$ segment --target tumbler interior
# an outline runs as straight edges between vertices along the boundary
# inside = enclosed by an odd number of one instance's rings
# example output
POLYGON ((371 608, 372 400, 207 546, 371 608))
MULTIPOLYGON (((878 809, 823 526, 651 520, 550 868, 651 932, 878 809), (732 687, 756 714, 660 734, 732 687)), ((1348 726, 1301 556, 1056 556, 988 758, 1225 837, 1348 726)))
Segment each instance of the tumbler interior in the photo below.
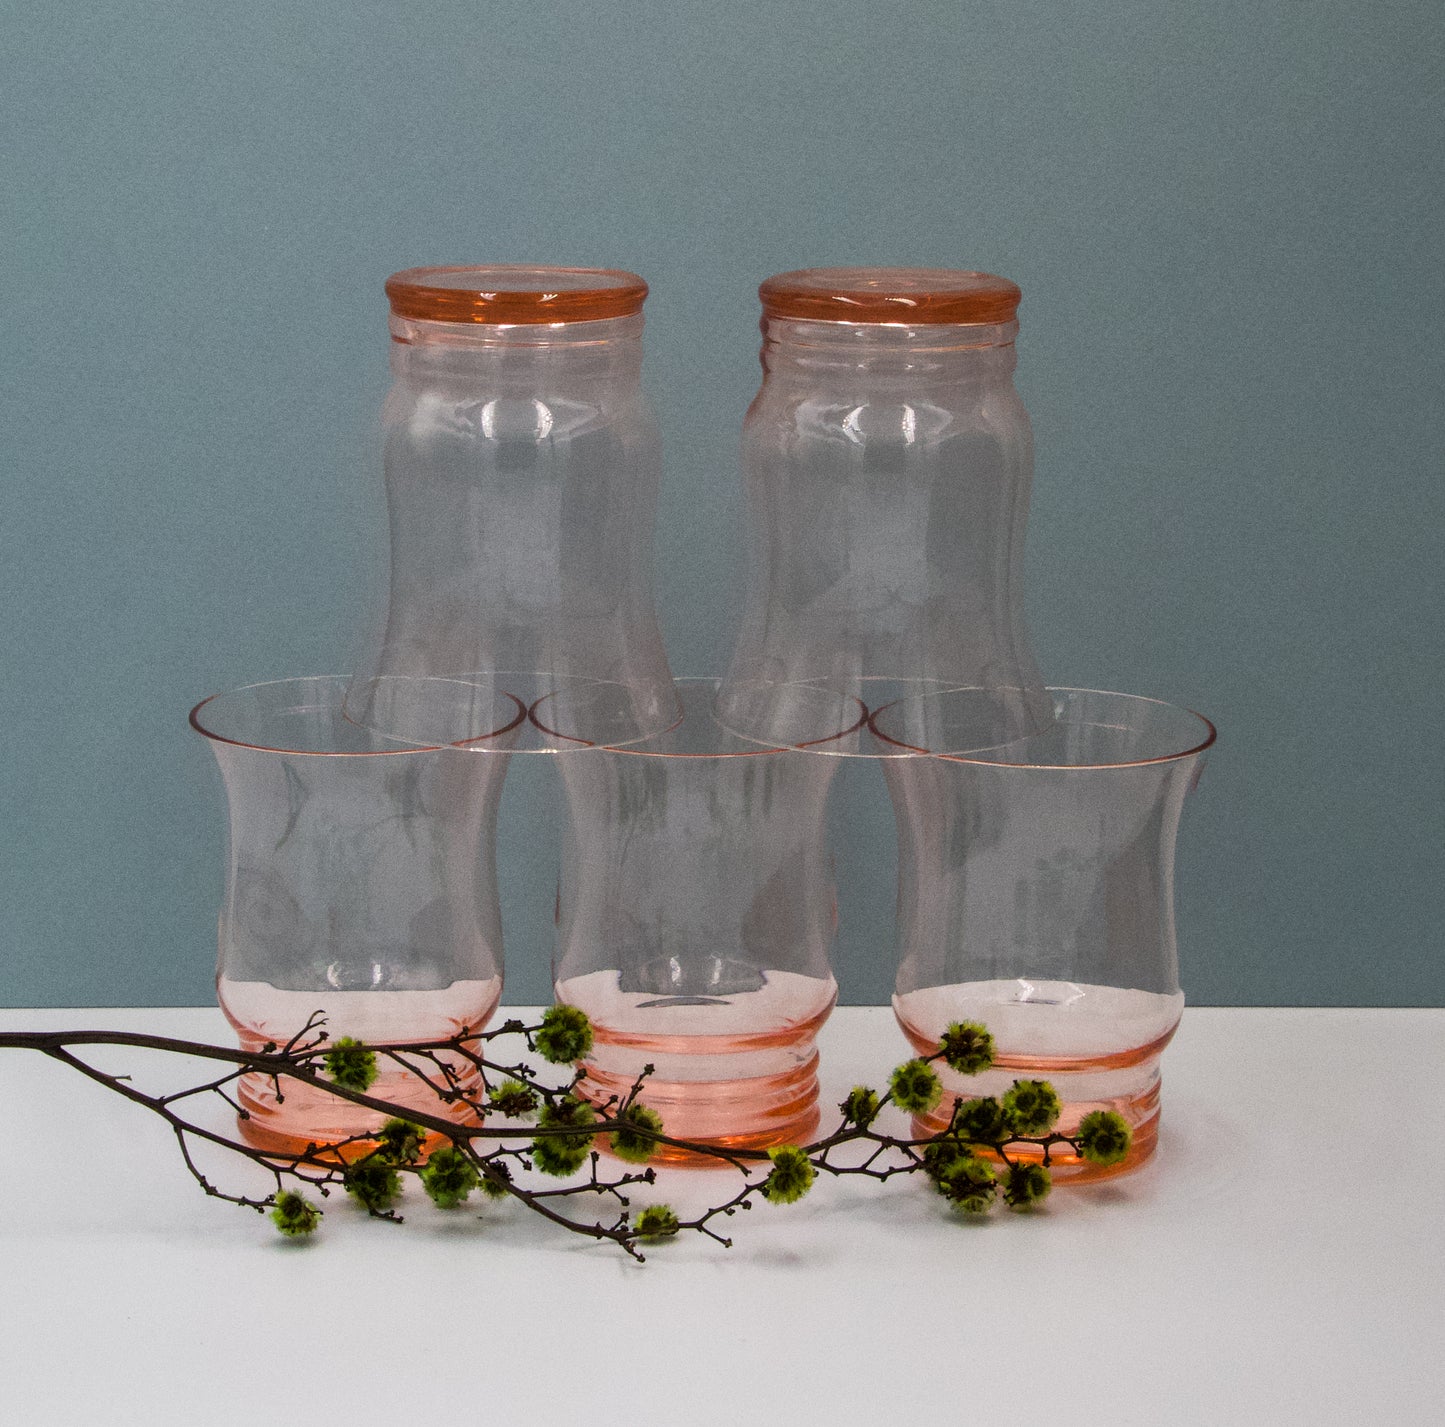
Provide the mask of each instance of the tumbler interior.
POLYGON ((1110 768, 1172 760, 1202 753, 1215 741, 1216 731, 1211 721, 1186 708, 1140 696, 1093 690, 1055 688, 1047 690, 1053 709, 1053 721, 1039 731, 1021 738, 989 737, 989 730, 1000 727, 995 718, 998 691, 971 689, 939 691, 904 697, 874 711, 869 728, 881 743, 898 752, 933 755, 984 765, 1063 769, 1110 768))
POLYGON ((933 751, 968 752, 993 749, 1049 728, 1055 709, 1041 687, 961 688, 936 679, 892 679, 878 677, 853 681, 862 698, 824 681, 775 682, 729 678, 721 685, 714 709, 718 722, 742 739, 766 746, 802 749, 817 754, 875 759, 906 757, 933 751), (846 726, 846 720, 857 711, 860 726, 846 726))
POLYGON ((797 742, 764 744, 734 732, 715 704, 720 682, 711 678, 675 679, 674 684, 679 712, 672 726, 663 733, 627 743, 596 745, 566 739, 566 695, 544 696, 530 707, 529 719, 544 738, 576 742, 578 746, 604 746, 612 752, 663 757, 714 758, 753 756, 792 747, 824 752, 845 751, 855 745, 866 725, 866 709, 858 700, 826 688, 801 685, 787 690, 797 742))
POLYGON ((352 679, 344 697, 345 716, 368 730, 379 746, 412 747, 448 746, 484 753, 495 746, 500 733, 476 731, 506 728, 508 752, 553 752, 587 747, 619 748, 645 740, 674 724, 681 716, 671 684, 636 683, 531 671, 500 670, 452 677, 396 675, 352 679))
MULTIPOLYGON (((346 676, 313 676, 265 682, 214 695, 198 704, 190 713, 190 723, 197 732, 212 740, 282 754, 346 755, 397 754, 408 750, 348 718, 342 706, 350 681, 346 676)), ((382 679, 375 681, 379 694, 418 692, 417 685, 429 685, 429 700, 466 703, 473 715, 467 727, 487 729, 485 733, 454 745, 469 749, 490 743, 503 752, 526 717, 526 708, 516 698, 499 690, 488 694, 489 705, 484 721, 475 717, 482 693, 478 687, 447 680, 382 679)), ((430 747, 446 747, 453 741, 442 739, 430 747)))

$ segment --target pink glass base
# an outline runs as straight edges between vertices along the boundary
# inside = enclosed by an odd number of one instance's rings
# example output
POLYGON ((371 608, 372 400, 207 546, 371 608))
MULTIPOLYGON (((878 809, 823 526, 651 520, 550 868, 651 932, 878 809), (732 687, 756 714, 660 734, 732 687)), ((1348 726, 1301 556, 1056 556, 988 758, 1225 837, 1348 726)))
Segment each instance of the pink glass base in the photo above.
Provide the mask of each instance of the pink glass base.
MULTIPOLYGON (((1124 1175, 1143 1165, 1157 1148, 1160 1108, 1160 1056, 1176 1029, 1173 1025, 1149 1043, 1115 1053, 1086 1057, 1044 1057, 999 1053, 991 1070, 975 1076, 961 1076, 938 1064, 937 1068, 946 1093, 933 1112, 913 1119, 915 1136, 935 1135, 947 1127, 955 1104, 961 1099, 1003 1095, 1016 1079, 1045 1079, 1053 1085, 1064 1106, 1056 1129, 1066 1135, 1074 1132, 1085 1115, 1094 1110, 1111 1109, 1121 1114, 1134 1133, 1130 1151, 1120 1163, 1105 1167, 1086 1162, 1066 1146, 1050 1152, 1049 1166, 1056 1181, 1085 1182, 1124 1175)), ((932 1054, 938 1041, 911 1027, 900 1016, 900 1023, 919 1054, 932 1054)), ((1015 1159, 1040 1161, 1044 1151, 1021 1147, 1008 1153, 1015 1159)))
MULTIPOLYGON (((667 1135, 728 1149, 766 1149, 782 1144, 807 1142, 819 1125, 816 1035, 831 1010, 834 992, 830 982, 823 990, 826 1002, 812 1014, 769 1031, 726 1035, 661 1035, 612 1030, 594 1020, 595 1042, 577 1091, 598 1107, 624 1100, 646 1064, 654 1067, 638 1099, 660 1115, 667 1135)), ((667 1145, 657 1146, 652 1163, 682 1167, 713 1167, 721 1163, 711 1157, 667 1145)))
MULTIPOLYGON (((366 1136, 380 1128, 386 1117, 295 1081, 282 1080, 280 1101, 273 1081, 266 1077, 247 1075, 239 1083, 237 1101, 248 1114, 237 1119, 241 1137, 253 1147, 282 1154, 301 1154, 311 1147, 336 1148, 336 1157, 347 1161, 364 1156, 377 1144, 366 1136)), ((380 1075, 368 1094, 436 1116, 444 1115, 460 1124, 477 1125, 481 1119, 466 1106, 446 1104, 414 1075, 399 1072, 380 1075)), ((475 1097, 481 1089, 480 1080, 474 1073, 469 1080, 459 1074, 460 1089, 475 1097)), ((423 1142, 424 1154, 439 1146, 444 1137, 430 1134, 423 1142)))
MULTIPOLYGON (((733 1150, 760 1150, 787 1143, 803 1143, 813 1135, 819 1125, 817 1055, 815 1051, 797 1067, 777 1075, 744 1079, 685 1082, 648 1079, 641 1100, 660 1115, 668 1135, 733 1150)), ((598 1106, 625 1097, 636 1077, 611 1075, 589 1066, 578 1091, 582 1096, 598 1106)), ((677 1146, 658 1145, 650 1162, 675 1167, 725 1167, 724 1162, 677 1146)))
MULTIPOLYGON (((331 1040, 349 1036, 371 1046, 434 1043, 486 1026, 500 1000, 501 978, 458 982, 435 991, 389 993, 361 992, 322 993, 282 991, 265 983, 221 979, 217 996, 244 1052, 259 1053, 296 1035, 312 1016, 319 1015, 331 1040)), ((309 1146, 339 1146, 338 1158, 354 1159, 370 1151, 375 1142, 364 1137, 378 1130, 388 1117, 292 1079, 247 1073, 237 1084, 237 1101, 246 1114, 238 1119, 241 1136, 253 1147, 283 1154, 303 1154, 309 1146)), ((434 1085, 378 1053, 378 1077, 368 1092, 371 1096, 434 1116, 445 1116, 461 1124, 478 1124, 477 1114, 465 1105, 445 1102, 434 1085)), ((460 1056, 446 1055, 459 1091, 475 1099, 482 1091, 480 1073, 460 1056)), ((414 1063, 437 1084, 442 1071, 434 1064, 414 1063)), ((433 1135, 425 1148, 435 1148, 443 1137, 433 1135)), ((314 1066, 322 1079, 325 1071, 319 1056, 314 1066)))
MULTIPOLYGON (((1156 1072, 1151 1086, 1138 1096, 1088 1100, 1066 1100, 1057 1128, 1061 1133, 1074 1133, 1085 1114, 1098 1109, 1112 1109, 1121 1114, 1134 1132, 1130 1150, 1123 1160, 1105 1168, 1082 1159, 1066 1146, 1050 1151, 1049 1168, 1055 1181, 1080 1183, 1116 1177, 1139 1168, 1153 1154, 1157 1146, 1159 1120, 1159 1079, 1156 1072)), ((946 1127, 957 1097, 946 1096, 934 1112, 913 1118, 913 1133, 917 1137, 937 1134, 946 1127)), ((1050 1079, 1062 1095, 1061 1076, 1035 1067, 1020 1069, 1016 1078, 1050 1079)), ((1009 1149, 1010 1159, 1028 1162, 1041 1162, 1043 1150, 1022 1146, 1009 1149)), ((998 1158, 990 1152, 981 1151, 987 1158, 998 1158)), ((975 1090, 973 1094, 998 1093, 975 1090)))

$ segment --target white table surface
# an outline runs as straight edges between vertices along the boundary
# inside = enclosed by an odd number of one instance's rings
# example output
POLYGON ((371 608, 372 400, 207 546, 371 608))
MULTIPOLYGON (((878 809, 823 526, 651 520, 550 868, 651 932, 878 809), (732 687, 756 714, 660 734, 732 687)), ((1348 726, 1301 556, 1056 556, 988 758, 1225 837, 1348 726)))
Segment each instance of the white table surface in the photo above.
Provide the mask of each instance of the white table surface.
MULTIPOLYGON (((1056 1188, 1045 1214, 960 1222, 922 1182, 823 1181, 805 1202, 738 1215, 731 1251, 697 1239, 651 1249, 646 1266, 532 1220, 520 1205, 443 1216, 409 1189, 406 1225, 377 1223, 335 1199, 315 1240, 290 1244, 257 1215, 205 1198, 182 1169, 167 1130, 151 1115, 33 1052, 0 1051, 0 1139, 5 1187, 0 1223, 0 1424, 125 1424, 398 1421, 585 1424, 875 1422, 889 1415, 960 1424, 983 1421, 1148 1424, 1445 1424, 1445 1010, 1189 1010, 1166 1059, 1160 1152, 1139 1174, 1091 1188, 1056 1188)), ((825 1103, 860 1079, 878 1084, 907 1050, 884 1007, 838 1010, 822 1035, 825 1103)), ((216 1010, 0 1011, 0 1029, 118 1028, 225 1041, 216 1010)), ((715 1175, 672 1173, 657 1194, 683 1204, 715 1175)), ((123 1060, 138 1053, 107 1050, 94 1058, 115 1070, 123 1060)))

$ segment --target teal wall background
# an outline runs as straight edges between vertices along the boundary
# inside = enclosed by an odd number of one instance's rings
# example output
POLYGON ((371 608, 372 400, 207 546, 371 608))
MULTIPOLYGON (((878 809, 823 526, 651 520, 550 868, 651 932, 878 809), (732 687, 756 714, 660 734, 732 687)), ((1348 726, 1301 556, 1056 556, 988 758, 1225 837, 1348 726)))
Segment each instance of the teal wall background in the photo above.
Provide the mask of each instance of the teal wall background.
MULTIPOLYGON (((658 596, 677 673, 719 669, 741 569, 735 433, 756 385, 756 282, 782 268, 858 261, 973 266, 1008 274, 1024 287, 1019 383, 1035 422, 1038 461, 1029 552, 1029 616, 1049 679, 1161 696, 1209 712, 1223 732, 1180 839, 1179 916, 1186 989, 1194 1002, 1440 1004, 1442 891, 1442 449, 1445 10, 1434 0, 1318 0, 1308 5, 819 0, 581 4, 258 0, 213 6, 113 3, 1 6, 3 412, 0 1005, 208 1002, 225 833, 221 785, 184 715, 198 697, 241 682, 349 668, 386 544, 372 425, 388 378, 383 277, 413 263, 529 260, 633 267, 652 282, 646 364, 669 460, 656 546, 658 596)), ((885 1000, 892 982, 893 820, 877 769, 853 765, 838 789, 845 999, 885 1000)), ((546 759, 515 759, 502 814, 510 1002, 547 996, 553 847, 546 759)))

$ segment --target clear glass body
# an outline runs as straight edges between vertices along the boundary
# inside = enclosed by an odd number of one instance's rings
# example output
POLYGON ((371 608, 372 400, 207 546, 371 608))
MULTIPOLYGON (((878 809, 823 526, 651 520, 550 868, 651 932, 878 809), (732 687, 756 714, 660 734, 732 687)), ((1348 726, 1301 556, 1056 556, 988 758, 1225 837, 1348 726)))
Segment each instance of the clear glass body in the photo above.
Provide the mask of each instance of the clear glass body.
MULTIPOLYGON (((224 781, 229 807, 229 854, 219 923, 218 998, 246 1050, 289 1041, 316 1011, 324 1014, 327 1035, 371 1042, 427 1042, 486 1025, 500 998, 503 962, 494 867, 496 815, 507 759, 466 756, 451 748, 399 749, 347 721, 341 712, 345 678, 319 677, 265 683, 214 696, 192 710, 191 725, 209 739, 224 781)), ((305 1087, 248 1075, 238 1087, 244 1136, 263 1147, 295 1150, 349 1139, 379 1127, 381 1117, 305 1087)), ((436 1096, 402 1068, 382 1066, 374 1094, 439 1113, 436 1096)), ((501 751, 521 728, 525 710, 513 701, 509 719, 492 729, 492 744, 501 751)))
MULTIPOLYGON (((669 734, 625 751, 580 751, 558 759, 569 814, 558 907, 556 998, 587 1011, 596 1033, 581 1092, 597 1103, 624 1095, 646 1064, 656 1067, 643 1095, 675 1137, 758 1148, 810 1135, 818 1120, 815 1036, 837 996, 829 957, 836 926, 836 905, 824 816, 833 760, 741 742, 719 728, 710 713, 714 682, 680 681, 684 718, 669 734)), ((687 1155, 663 1149, 661 1160, 687 1162, 687 1155)))
MULTIPOLYGON (((906 320, 908 309, 871 309, 862 297, 850 305, 870 312, 868 321, 768 315, 763 319, 763 383, 744 423, 742 461, 751 519, 751 574, 742 620, 718 708, 725 725, 747 738, 796 743, 798 689, 810 685, 834 689, 876 708, 920 689, 972 688, 976 746, 1031 732, 1047 722, 1048 708, 1025 629, 1019 587, 1032 468, 1031 426, 1014 386, 1016 321, 956 322, 906 320)), ((947 290, 946 280, 987 275, 843 270, 875 305, 898 299, 915 305, 947 290)), ((785 309, 814 312, 827 270, 794 276, 813 280, 810 299, 785 309)), ((879 756, 899 751, 885 742, 840 749, 879 756)))
MULTIPOLYGON (((899 757, 883 764, 899 832, 898 939, 901 952, 893 1007, 915 1048, 931 1053, 949 1022, 974 1019, 990 1027, 999 1051, 996 1069, 970 1078, 942 1071, 950 1096, 917 1127, 929 1133, 945 1125, 956 1096, 998 1095, 1017 1078, 1051 1079, 1066 1104, 1060 1128, 1072 1129, 1089 1109, 1114 1108, 1134 1127, 1134 1148, 1118 1170, 1132 1168, 1152 1152, 1158 1134, 1160 1054, 1177 1026, 1184 999, 1179 987, 1173 897, 1175 842, 1182 806, 1215 733, 1208 721, 1183 709, 1143 698, 1091 691, 1051 690, 1056 722, 1044 733, 980 755, 899 757)), ((875 731, 885 739, 924 725, 945 731, 956 723, 951 695, 937 695, 931 713, 888 707, 874 714, 875 731)), ((1068 1156, 1054 1156, 1055 1172, 1082 1176, 1101 1172, 1068 1156)))
MULTIPOLYGON (((651 592, 651 544, 660 468, 659 434, 641 387, 641 279, 591 270, 492 268, 417 270, 390 282, 393 385, 384 407, 386 484, 390 519, 390 578, 385 620, 345 700, 348 717, 390 739, 417 744, 460 743, 485 734, 513 697, 528 705, 545 696, 558 737, 573 743, 626 742, 660 732, 678 716, 651 592)), ((517 752, 543 740, 531 724, 512 747, 517 752)))

